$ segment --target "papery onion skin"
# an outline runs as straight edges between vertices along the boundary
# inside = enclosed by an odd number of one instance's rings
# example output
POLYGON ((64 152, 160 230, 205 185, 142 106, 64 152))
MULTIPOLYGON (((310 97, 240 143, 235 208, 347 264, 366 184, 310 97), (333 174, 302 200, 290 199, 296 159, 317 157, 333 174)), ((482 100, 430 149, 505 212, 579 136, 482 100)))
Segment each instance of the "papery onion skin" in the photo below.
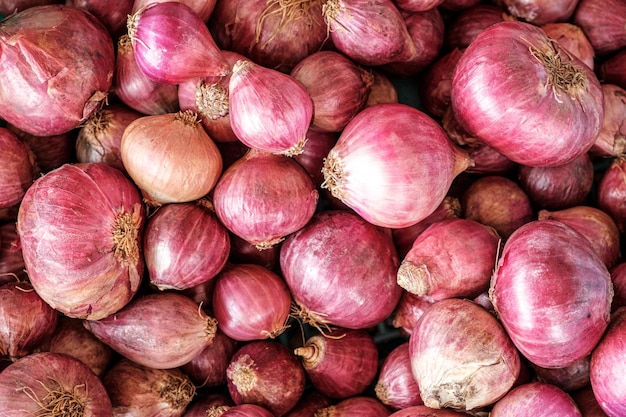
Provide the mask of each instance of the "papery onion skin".
POLYGON ((122 357, 103 376, 102 381, 109 395, 113 408, 114 415, 154 416, 167 417, 181 417, 196 394, 196 388, 187 376, 182 373, 180 369, 156 369, 140 365, 122 357))
POLYGON ((394 348, 385 358, 380 366, 379 373, 375 387, 375 394, 380 401, 393 409, 398 410, 414 406, 423 405, 420 395, 419 387, 412 373, 411 363, 409 351, 409 342, 407 341, 394 348))
POLYGON ((183 365, 179 368, 193 381, 196 386, 203 387, 218 387, 226 384, 226 370, 231 359, 239 346, 239 342, 225 335, 219 327, 211 344, 186 364, 183 365))
POLYGON ((307 172, 295 161, 287 156, 263 152, 252 149, 239 160, 229 167, 220 177, 213 193, 213 202, 217 216, 224 226, 233 233, 261 249, 267 249, 280 242, 288 235, 300 229, 306 225, 316 211, 319 196, 316 188, 307 172))
POLYGON ((466 154, 451 142, 439 124, 423 112, 405 104, 381 104, 364 109, 351 120, 341 134, 336 144, 328 155, 323 169, 325 181, 322 187, 330 189, 331 193, 369 222, 382 227, 397 228, 410 226, 422 220, 433 212, 444 198, 454 178, 470 166, 471 162, 466 154), (385 138, 383 144, 380 137, 385 138))
POLYGON ((520 373, 520 357, 518 352, 505 331, 494 316, 480 306, 468 300, 451 298, 436 302, 422 315, 409 339, 409 349, 413 374, 419 386, 424 404, 432 408, 450 408, 463 411, 467 411, 490 405, 506 394, 514 384, 520 373), (443 325, 447 331, 441 331, 443 325), (436 368, 431 365, 438 362, 436 368))
POLYGON ((304 369, 298 360, 288 347, 279 342, 271 340, 252 341, 240 347, 232 357, 226 372, 228 393, 237 405, 246 403, 258 405, 267 409, 277 417, 281 416, 294 407, 304 392, 306 378, 304 369))
POLYGON ((211 202, 203 199, 196 202, 164 205, 148 219, 143 238, 143 252, 150 283, 160 290, 174 289, 183 290, 202 284, 214 278, 225 267, 230 251, 230 239, 227 230, 219 221, 214 212, 211 202))
POLYGON ((0 285, 15 281, 16 278, 20 280, 26 280, 27 276, 20 242, 15 221, 7 223, 0 223, 0 285))
POLYGON ((19 204, 27 190, 32 184, 38 173, 38 169, 36 165, 35 156, 26 143, 22 142, 15 133, 4 127, 0 127, 0 146, 3 150, 0 160, 0 208, 8 208, 19 204))
POLYGON ((403 291, 396 283, 395 279, 399 261, 391 238, 387 234, 351 212, 338 210, 326 210, 316 214, 306 226, 288 237, 281 246, 280 261, 281 270, 304 321, 319 325, 328 324, 353 329, 364 329, 378 324, 391 314, 403 291))
POLYGON ((27 192, 20 206, 17 224, 25 264, 31 283, 39 295, 54 308, 70 317, 96 320, 114 313, 128 303, 138 290, 144 269, 141 240, 145 219, 145 210, 139 193, 134 184, 117 169, 102 163, 86 164, 67 164, 37 179, 27 192))
POLYGON ((621 158, 614 158, 599 180, 596 197, 597 201, 597 207, 609 214, 615 222, 622 233, 626 230, 626 161, 621 158))
POLYGON ((64 354, 44 352, 28 355, 11 364, 0 373, 0 407, 3 417, 16 417, 28 415, 44 415, 50 408, 68 406, 72 410, 78 410, 83 415, 93 417, 109 417, 113 415, 111 401, 100 379, 93 373, 89 367, 76 358, 64 354))
POLYGON ((102 104, 111 86, 114 68, 114 51, 112 39, 105 27, 92 15, 80 9, 63 5, 45 5, 26 9, 3 20, 1 25, 2 33, 0 40, 2 51, 0 62, 2 89, 0 93, 0 117, 23 131, 39 136, 49 136, 67 132, 77 127, 102 104))
POLYGON ((566 367, 588 355, 600 339, 608 324, 613 293, 609 271, 604 263, 594 251, 586 238, 574 229, 556 220, 535 220, 522 226, 511 235, 505 244, 492 279, 490 291, 492 302, 505 329, 519 350, 533 364, 548 368, 566 367))
POLYGON ((622 0, 579 0, 577 8, 572 18, 572 22, 582 28, 593 47, 597 55, 606 55, 617 51, 626 46, 626 3, 622 0))
POLYGON ((228 265, 217 277, 212 300, 212 311, 219 324, 219 328, 228 336, 239 341, 247 341, 278 337, 288 327, 287 323, 291 309, 291 296, 285 281, 277 274, 259 265, 252 264, 228 265))
POLYGON ((215 144, 202 127, 195 112, 188 110, 174 113, 141 117, 130 123, 123 133, 120 151, 124 166, 128 174, 141 190, 149 205, 159 206, 163 204, 189 202, 202 198, 212 190, 221 174, 223 165, 220 152, 215 144))
POLYGON ((452 82, 451 101, 457 119, 466 131, 502 153, 516 163, 534 166, 554 166, 569 162, 589 150, 599 132, 604 114, 602 92, 599 81, 591 69, 576 58, 567 54, 557 42, 551 39, 539 28, 528 23, 516 21, 493 24, 479 34, 465 51, 456 66, 452 82), (563 83, 557 70, 569 75, 575 82, 563 83), (510 59, 506 61, 500 60, 504 49, 510 59), (503 115, 501 108, 508 109, 503 115), (528 88, 529 83, 537 87, 528 88))
POLYGON ((217 325, 216 320, 204 313, 195 302, 186 296, 173 292, 165 292, 145 295, 135 299, 117 313, 99 320, 86 320, 85 325, 93 334, 120 354, 138 364, 157 369, 171 369, 187 363, 211 343, 215 335, 217 325))
POLYGON ((549 23, 560 22, 564 22, 569 20, 573 14, 579 1, 577 0, 502 0, 503 5, 508 11, 512 15, 527 22, 540 26, 549 23))
POLYGON ((351 330, 338 328, 326 334, 317 334, 308 338, 304 345, 294 350, 295 355, 299 357, 302 363, 309 380, 318 392, 332 399, 343 399, 362 394, 374 382, 378 369, 379 354, 373 337, 364 330, 351 330))
POLYGON ((543 417, 554 416, 556 415, 566 417, 582 417, 580 411, 569 395, 559 388, 550 384, 539 382, 531 382, 514 388, 505 396, 494 405, 490 415, 494 417, 506 417, 515 415, 521 417, 531 416, 543 417))
POLYGON ((602 88, 604 95, 605 116, 603 120, 603 125, 590 151, 590 155, 605 157, 620 157, 626 153, 626 89, 614 84, 607 83, 603 83, 602 88))
POLYGON ((396 411, 389 415, 389 417, 467 417, 471 415, 469 414, 448 409, 435 409, 428 407, 424 405, 418 405, 405 408, 401 410, 396 411))
POLYGON ((585 63, 589 68, 594 69, 595 64, 594 60, 595 54, 593 47, 580 27, 567 22, 562 22, 560 23, 548 23, 541 26, 542 30, 550 37, 554 39, 558 42, 568 51, 585 63))
POLYGON ((343 400, 342 400, 335 404, 319 410, 315 413, 315 417, 388 417, 392 411, 376 399, 368 396, 354 396, 343 400))
POLYGON ((178 84, 194 78, 209 76, 219 77, 227 74, 229 70, 227 63, 204 21, 185 3, 171 1, 160 3, 151 3, 129 16, 127 24, 128 32, 138 65, 147 77, 156 82, 172 84, 178 84))

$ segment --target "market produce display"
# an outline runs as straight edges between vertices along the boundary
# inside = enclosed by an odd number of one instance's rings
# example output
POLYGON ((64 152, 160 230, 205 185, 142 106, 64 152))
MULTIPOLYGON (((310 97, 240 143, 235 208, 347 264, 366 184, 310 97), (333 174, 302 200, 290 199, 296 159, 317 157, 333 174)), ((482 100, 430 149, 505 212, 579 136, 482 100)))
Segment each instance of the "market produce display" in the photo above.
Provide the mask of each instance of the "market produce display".
POLYGON ((626 133, 626 0, 13 0, 0 3, 0 417, 531 417, 626 417, 626 133))

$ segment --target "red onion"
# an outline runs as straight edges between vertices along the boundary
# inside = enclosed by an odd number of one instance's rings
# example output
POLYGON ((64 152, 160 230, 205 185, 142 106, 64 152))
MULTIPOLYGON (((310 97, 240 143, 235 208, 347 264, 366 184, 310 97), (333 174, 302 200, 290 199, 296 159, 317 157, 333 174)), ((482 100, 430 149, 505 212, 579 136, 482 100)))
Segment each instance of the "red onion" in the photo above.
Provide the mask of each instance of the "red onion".
POLYGON ((108 392, 113 408, 114 415, 122 415, 145 416, 180 417, 195 395, 196 389, 192 382, 178 369, 155 369, 137 364, 123 357, 108 370, 102 379, 103 384, 108 392))
POLYGON ((390 415, 391 411, 376 399, 366 396, 356 396, 342 400, 335 404, 319 410, 315 413, 315 417, 385 417, 390 415))
POLYGON ((436 302, 422 315, 409 339, 409 350, 414 378, 419 386, 424 404, 432 408, 450 408, 463 411, 471 410, 490 405, 506 394, 516 381, 520 372, 520 356, 505 331, 494 316, 478 305, 468 300, 452 298, 436 302))
POLYGON ((373 75, 373 80, 365 107, 370 107, 377 104, 390 103, 398 103, 399 100, 396 88, 387 75, 378 70, 372 69, 371 71, 373 75))
POLYGON ((367 221, 379 226, 394 228, 407 227, 422 220, 433 212, 444 198, 454 178, 471 164, 467 155, 452 143, 438 123, 421 111, 404 104, 381 104, 364 109, 348 124, 327 156, 323 170, 325 181, 322 187, 329 189, 334 196, 353 209, 367 221), (386 138, 383 144, 380 137, 386 138))
POLYGON ((597 190, 596 196, 598 207, 610 215, 615 222, 622 233, 626 230, 626 161, 621 158, 614 158, 599 180, 597 190))
POLYGON ((294 353, 300 358, 309 380, 317 391, 330 398, 337 399, 343 399, 362 394, 375 380, 378 369, 379 354, 373 337, 364 330, 337 329, 325 335, 317 334, 308 338, 304 346, 295 349, 294 353))
POLYGON ((295 66, 289 74, 304 86, 312 100, 314 109, 311 129, 330 132, 341 132, 350 120, 365 106, 373 80, 372 74, 341 53, 328 50, 313 53, 302 60, 295 66))
POLYGON ((393 0, 397 7, 403 11, 416 12, 431 10, 435 8, 441 4, 444 0, 393 0))
POLYGON ((267 409, 277 417, 281 416, 294 407, 303 394, 305 385, 305 372, 302 366, 287 346, 273 340, 252 341, 239 348, 233 356, 226 372, 228 391, 236 405, 245 403, 258 405, 267 409))
POLYGON ((469 414, 455 411, 448 409, 435 409, 422 405, 418 405, 399 410, 389 415, 389 417, 467 417, 471 415, 469 414))
POLYGON ((609 273, 604 263, 594 251, 586 238, 574 229, 556 220, 536 220, 523 225, 512 234, 506 242, 492 279, 490 293, 493 304, 507 332, 521 353, 533 364, 547 368, 566 367, 588 355, 598 342, 608 324, 613 290, 609 273))
MULTIPOLYGON (((213 12, 217 2, 217 0, 176 0, 176 1, 187 4, 204 22, 207 22, 211 16, 213 12)), ((159 3, 167 1, 165 0, 134 0, 133 12, 134 12, 152 3, 159 3)))
POLYGON ((200 284, 180 291, 183 295, 185 295, 201 306, 205 311, 209 312, 212 298, 213 288, 214 290, 215 279, 211 279, 200 284))
POLYGON ((604 98, 605 115, 603 121, 602 127, 590 151, 591 155, 606 157, 620 157, 626 153, 626 89, 614 84, 603 83, 602 87, 604 98))
POLYGON ((516 182, 506 177, 498 175, 488 175, 477 179, 465 190, 461 198, 461 205, 464 211, 463 216, 468 219, 493 227, 505 241, 515 230, 533 219, 533 211, 529 197, 516 182))
POLYGON ((561 368, 543 368, 535 365, 531 365, 536 375, 536 379, 541 382, 549 383, 558 387, 564 391, 569 392, 588 386, 590 382, 590 354, 584 357, 568 366, 561 368))
POLYGON ((556 41, 552 40, 539 28, 528 23, 514 21, 494 24, 480 33, 465 51, 456 66, 452 82, 451 101, 457 119, 467 132, 483 141, 517 163, 535 166, 550 166, 561 165, 574 159, 590 149, 601 127, 603 116, 603 100, 599 81, 591 69, 565 51, 556 41), (504 52, 510 58, 504 61, 500 58, 504 52), (509 109, 502 114, 502 108, 509 109))
POLYGON ((37 6, 41 6, 47 4, 63 3, 63 0, 4 0, 0 2, 0 15, 7 16, 22 10, 32 7, 37 6))
POLYGON ((624 343, 626 328, 626 308, 621 307, 614 312, 606 332, 593 351, 591 356, 590 371, 591 386, 598 403, 604 412, 610 416, 618 416, 626 413, 626 387, 624 383, 624 363, 623 358, 626 347, 624 343))
POLYGON ((142 116, 142 114, 124 105, 112 105, 96 111, 87 119, 80 129, 76 139, 76 157, 78 161, 83 163, 96 162, 104 162, 124 172, 125 169, 121 159, 120 149, 123 133, 127 126, 132 122, 142 116))
POLYGON ((421 400, 419 387, 412 373, 411 360, 409 352, 409 342, 404 342, 393 349, 385 358, 381 364, 375 387, 375 393, 377 398, 384 404, 396 410, 402 409, 414 406, 423 405, 423 401, 421 400))
POLYGON ((317 207, 318 193, 308 173, 295 161, 284 155, 278 155, 251 149, 247 154, 228 168, 219 179, 213 194, 213 199, 216 215, 227 229, 260 249, 267 249, 280 242, 288 235, 302 228, 312 217, 317 207))
POLYGON ((216 40, 222 49, 238 52, 259 65, 287 73, 301 60, 322 48, 328 37, 327 28, 322 15, 322 0, 232 0, 230 1, 218 1, 209 24, 216 40))
POLYGON ((327 0, 322 7, 324 18, 328 26, 330 37, 335 48, 359 64, 369 66, 379 66, 390 63, 409 60, 418 52, 402 15, 392 0, 378 0, 374 2, 366 0, 327 0))
POLYGON ((51 338, 43 345, 46 351, 56 353, 67 354, 80 360, 87 365, 98 377, 102 377, 109 368, 113 359, 113 350, 108 346, 98 339, 84 327, 82 320, 61 316, 51 338))
POLYGON ((229 257, 229 261, 236 264, 255 264, 260 265, 270 270, 274 270, 278 264, 279 260, 280 249, 281 243, 276 244, 267 249, 260 249, 241 238, 231 233, 230 232, 231 248, 229 257))
POLYGON ((419 296, 425 296, 437 300, 454 297, 463 298, 473 298, 488 289, 493 268, 499 248, 500 238, 494 229, 471 219, 453 218, 433 223, 417 237, 401 264, 397 273, 397 283, 404 289, 419 296))
POLYGON ((64 4, 71 6, 84 9, 96 17, 99 21, 103 23, 113 38, 116 39, 120 36, 126 33, 126 26, 127 16, 131 13, 135 0, 117 0, 104 2, 97 0, 66 0, 64 4))
POLYGON ((312 179, 316 187, 320 187, 324 180, 322 170, 324 164, 324 160, 330 150, 336 144, 339 134, 336 132, 324 132, 311 129, 307 132, 307 141, 302 153, 291 157, 295 160, 304 168, 312 179))
POLYGON ((229 84, 229 105, 231 126, 235 134, 245 145, 262 151, 285 154, 291 156, 300 153, 306 141, 305 137, 313 116, 313 102, 304 86, 292 76, 259 65, 249 60, 240 60, 234 65, 229 84))
POLYGON ((234 141, 228 142, 215 142, 222 156, 224 169, 228 168, 235 162, 244 156, 250 149, 250 148, 238 140, 234 141))
POLYGON ((455 48, 448 52, 443 54, 436 58, 434 62, 424 71, 421 82, 419 86, 419 95, 421 103, 428 114, 435 118, 442 119, 446 111, 450 106, 450 95, 452 75, 455 67, 462 54, 462 49, 455 48))
POLYGON ((108 316, 125 306, 138 290, 144 268, 141 240, 145 218, 145 214, 140 195, 133 183, 118 170, 106 164, 94 163, 90 164, 67 164, 39 178, 28 190, 21 204, 18 215, 17 228, 20 238, 25 265, 31 282, 36 291, 47 303, 67 316, 95 320, 108 316))
POLYGON ((548 23, 568 21, 573 14, 579 0, 499 0, 511 15, 530 23, 540 26, 548 23))
POLYGON ((7 125, 7 128, 17 135, 22 142, 26 143, 35 156, 36 167, 44 174, 66 163, 70 163, 75 161, 75 146, 77 134, 77 129, 57 135, 47 136, 36 136, 23 131, 11 125, 7 125))
POLYGON ((226 370, 231 359, 239 346, 237 341, 225 335, 219 327, 211 344, 186 364, 182 365, 180 368, 197 386, 204 387, 218 387, 226 384, 226 370))
POLYGON ((39 136, 48 136, 64 133, 77 127, 102 104, 110 88, 114 69, 114 50, 111 37, 105 27, 92 15, 78 8, 61 5, 45 5, 29 8, 8 17, 0 23, 2 52, 0 60, 0 82, 3 86, 0 95, 0 117, 21 130, 39 136))
POLYGON ((0 373, 0 408, 6 416, 80 415, 94 417, 109 417, 113 415, 112 406, 107 392, 99 378, 92 372, 90 368, 79 360, 68 355, 48 352, 31 354, 11 364, 0 373))
POLYGON ((16 134, 4 127, 0 127, 0 147, 4 150, 0 156, 0 208, 7 208, 18 205, 21 201, 24 195, 35 179, 38 173, 38 169, 35 160, 35 156, 26 143, 21 141, 16 134))
POLYGON ((44 340, 52 335, 56 328, 58 321, 58 314, 36 293, 28 282, 10 282, 0 286, 0 356, 8 357, 14 361, 33 352, 42 344, 44 340))
POLYGON ((581 413, 572 399, 564 391, 553 385, 539 382, 532 382, 514 388, 504 397, 493 406, 490 417, 503 417, 514 416, 523 417, 527 416, 540 417, 556 416, 569 417, 581 417, 581 413))
POLYGON ((217 392, 213 393, 210 393, 195 401, 188 407, 182 417, 216 417, 220 416, 234 405, 232 401, 228 395, 217 392))
POLYGON ((518 172, 518 182, 536 208, 554 210, 564 209, 583 203, 590 193, 594 182, 594 166, 588 153, 584 153, 573 160, 562 165, 546 167, 520 165, 518 172))
POLYGON ((227 231, 217 218, 209 200, 200 200, 194 203, 167 204, 163 206, 152 215, 147 222, 144 237, 144 256, 151 284, 160 290, 172 289, 183 290, 199 285, 214 278, 226 264, 230 251, 230 239, 227 231))
POLYGON ((120 354, 138 364, 158 369, 168 369, 177 367, 187 363, 212 343, 217 327, 216 320, 210 317, 192 300, 186 296, 172 292, 166 292, 145 295, 135 299, 117 313, 96 321, 86 321, 85 325, 93 334, 120 354))
POLYGON ((148 78, 160 83, 178 84, 191 79, 209 76, 223 76, 229 72, 229 68, 221 52, 204 21, 185 3, 172 1, 160 3, 151 3, 138 10, 132 15, 128 17, 127 27, 137 64, 148 78))
POLYGON ((215 144, 202 127, 196 113, 189 110, 174 113, 141 117, 130 123, 123 134, 120 151, 124 166, 129 175, 141 190, 148 204, 156 206, 169 203, 189 202, 203 197, 211 191, 217 182, 222 172, 221 154, 215 144))
POLYGON ((178 95, 178 85, 159 83, 148 78, 138 66, 129 36, 125 34, 120 37, 117 46, 115 73, 113 84, 113 91, 118 98, 129 107, 146 115, 154 115, 175 112, 179 110, 178 95))
POLYGON ((619 230, 617 226, 610 216, 605 212, 593 206, 580 205, 554 211, 540 210, 538 214, 538 220, 551 219, 560 221, 576 230, 588 239, 593 249, 608 268, 612 268, 621 258, 621 246, 620 242, 621 238, 619 230))
POLYGON ((396 274, 399 262, 392 240, 388 234, 348 211, 326 210, 315 215, 307 225, 287 238, 281 247, 280 260, 281 271, 297 305, 296 310, 302 320, 317 327, 332 325, 353 329, 364 329, 378 324, 392 313, 403 291, 396 283, 396 274))
POLYGON ((588 386, 569 394, 577 405, 583 417, 607 417, 606 413, 602 410, 596 399, 593 391, 591 387, 592 386, 588 386))
POLYGON ((315 412, 331 405, 331 400, 317 391, 313 389, 304 392, 302 396, 298 402, 289 412, 285 414, 285 417, 314 417, 315 412))
POLYGON ((597 55, 606 55, 617 51, 626 46, 626 2, 622 0, 579 0, 576 10, 572 18, 572 22, 582 28, 593 47, 597 55))
POLYGON ((404 292, 394 312, 392 322, 393 326, 402 330, 405 335, 410 335, 419 319, 429 307, 435 303, 436 301, 430 298, 418 296, 408 292, 404 292))
POLYGON ((491 4, 477 4, 462 11, 454 17, 447 27, 445 34, 444 45, 447 50, 457 49, 462 50, 466 48, 475 38, 478 34, 488 27, 494 24, 509 20, 516 20, 511 16, 501 7, 491 4))
POLYGON ((456 12, 462 11, 474 6, 481 2, 481 0, 444 0, 440 7, 444 10, 456 12))
MULTIPOLYGON (((585 63, 589 68, 594 69, 594 64, 595 52, 590 42, 580 27, 567 22, 562 22, 558 23, 548 23, 540 27, 548 36, 561 44, 565 49, 585 63)), ((579 0, 574 0, 575 4, 579 0)))
POLYGON ((621 261, 611 269, 610 272, 614 290, 614 296, 612 302, 612 309, 614 310, 618 308, 626 305, 626 262, 621 261))
POLYGON ((212 301, 212 309, 222 331, 228 336, 239 341, 250 341, 278 337, 287 327, 291 305, 291 297, 287 285, 279 275, 259 265, 254 264, 229 265, 217 276, 212 301))
POLYGON ((616 84, 625 89, 626 89, 626 47, 613 54, 602 61, 598 69, 598 72, 601 80, 605 83, 611 83, 616 84))
POLYGON ((0 285, 14 281, 16 278, 24 281, 27 277, 21 246, 15 222, 4 223, 0 223, 0 285))
POLYGON ((267 409, 263 407, 253 404, 239 404, 224 411, 220 416, 223 417, 275 417, 274 414, 267 409))

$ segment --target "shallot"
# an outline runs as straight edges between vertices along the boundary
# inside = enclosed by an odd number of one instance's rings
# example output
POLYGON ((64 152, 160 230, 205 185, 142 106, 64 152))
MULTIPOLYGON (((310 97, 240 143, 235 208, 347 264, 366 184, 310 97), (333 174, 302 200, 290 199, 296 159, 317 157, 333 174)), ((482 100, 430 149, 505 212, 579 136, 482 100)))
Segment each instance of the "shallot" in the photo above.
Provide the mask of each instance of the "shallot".
POLYGON ((380 367, 375 387, 375 393, 378 399, 384 404, 396 410, 403 409, 424 404, 420 396, 419 386, 415 380, 412 372, 411 361, 411 357, 409 351, 409 342, 407 341, 394 348, 384 359, 380 367))
POLYGON ((16 206, 20 203, 24 195, 35 179, 38 173, 36 165, 35 156, 26 143, 22 142, 15 133, 4 127, 0 127, 0 147, 4 150, 0 155, 0 209, 16 206))
POLYGON ((606 55, 617 51, 626 46, 626 2, 622 0, 579 0, 574 14, 572 17, 572 22, 582 28, 593 47, 597 55, 606 55))
POLYGON ((580 411, 575 403, 569 395, 559 388, 551 384, 539 382, 532 382, 515 387, 494 405, 490 414, 491 417, 551 417, 555 416, 566 417, 582 417, 580 411))

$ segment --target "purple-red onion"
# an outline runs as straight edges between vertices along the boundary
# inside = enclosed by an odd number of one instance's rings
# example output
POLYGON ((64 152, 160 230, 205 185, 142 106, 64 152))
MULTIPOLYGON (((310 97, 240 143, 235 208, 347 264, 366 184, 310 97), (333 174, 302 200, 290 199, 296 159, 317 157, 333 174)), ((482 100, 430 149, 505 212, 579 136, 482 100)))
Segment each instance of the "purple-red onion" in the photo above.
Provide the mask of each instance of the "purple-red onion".
POLYGON ((314 417, 316 412, 331 405, 331 399, 325 396, 314 389, 310 389, 305 391, 298 402, 284 417, 314 417))
POLYGON ((582 417, 581 413, 576 404, 568 394, 559 388, 551 384, 539 382, 531 382, 516 387, 494 405, 490 413, 490 417, 507 417, 511 416, 522 417, 550 417, 554 416, 567 417, 582 417))
POLYGON ((8 282, 12 282, 16 279, 23 280, 27 278, 24 261, 22 253, 21 245, 17 231, 17 227, 15 222, 10 222, 6 223, 0 223, 0 286, 8 282))
POLYGON ((572 22, 580 27, 585 33, 592 45, 597 55, 606 55, 619 50, 626 46, 626 3, 622 0, 579 0, 574 14, 572 17, 572 22))
POLYGON ((603 411, 595 397, 592 387, 589 385, 586 387, 570 393, 570 395, 577 405, 583 417, 607 417, 607 414, 603 411))
POLYGON ((409 342, 404 342, 393 349, 384 359, 380 367, 375 387, 375 394, 380 401, 393 409, 398 410, 414 406, 423 405, 418 384, 413 376, 409 351, 409 342))
POLYGON ((405 408, 401 410, 396 411, 388 416, 391 417, 469 417, 470 414, 459 412, 449 409, 435 409, 422 405, 418 405, 405 408))
POLYGON ((37 136, 23 131, 10 124, 6 127, 13 132, 25 143, 26 143, 35 156, 36 167, 44 174, 66 163, 70 163, 76 161, 75 147, 78 129, 71 130, 68 132, 57 135, 47 136, 37 136))
POLYGON ((222 415, 227 410, 231 408, 234 404, 228 395, 220 392, 213 392, 193 401, 185 411, 182 417, 217 417, 222 415))
POLYGON ((223 413, 217 415, 223 417, 276 417, 273 413, 266 408, 258 405, 252 404, 240 404, 229 408, 223 411, 223 413))
POLYGON ((568 22, 559 22, 557 23, 548 23, 541 26, 541 29, 551 38, 555 40, 559 43, 569 52, 588 65, 590 69, 595 69, 595 52, 593 47, 580 27, 568 22))
POLYGON ((229 256, 229 261, 236 264, 257 264, 274 271, 279 262, 279 258, 281 243, 276 244, 269 248, 260 250, 255 245, 251 244, 243 239, 232 233, 230 233, 231 249, 229 256))
POLYGON ((473 41, 478 34, 491 25, 504 21, 510 20, 514 20, 503 8, 492 4, 484 4, 480 3, 468 8, 456 15, 446 28, 444 43, 446 50, 456 49, 463 50, 473 41))
POLYGON ((626 262, 621 261, 610 270, 612 284, 613 282, 614 296, 612 302, 612 309, 614 310, 618 308, 626 305, 626 262))
POLYGON ((137 3, 135 0, 116 0, 104 2, 97 0, 66 0, 65 4, 71 6, 84 9, 96 17, 107 29, 115 41, 122 35, 126 33, 127 16, 132 13, 133 5, 137 3))
POLYGON ((232 357, 240 345, 238 342, 224 334, 218 325, 218 328, 211 344, 198 354, 189 362, 179 368, 193 381, 196 386, 203 387, 218 387, 226 384, 226 370, 232 357))
POLYGON ((455 48, 450 51, 440 55, 423 73, 419 87, 419 95, 421 103, 426 111, 432 116, 438 119, 442 119, 447 110, 450 106, 450 93, 452 76, 456 65, 462 54, 462 49, 455 48))
POLYGON ((620 157, 626 154, 626 89, 614 84, 607 83, 603 83, 602 87, 604 98, 605 115, 603 121, 602 127, 590 151, 591 155, 605 157, 620 157))
MULTIPOLYGON (((217 0, 174 0, 184 3, 190 7, 204 22, 207 22, 211 16, 216 6, 217 0)), ((157 3, 164 2, 172 0, 134 0, 133 11, 134 12, 152 3, 157 3)))
POLYGON ((530 23, 540 26, 549 23, 568 21, 574 12, 579 0, 499 0, 511 15, 530 23))
POLYGON ((590 384, 590 360, 591 356, 587 355, 579 360, 565 367, 559 368, 545 368, 530 364, 538 381, 551 384, 556 386, 568 393, 578 389, 584 388, 590 384))
POLYGON ((418 12, 431 10, 435 8, 441 4, 444 0, 393 0, 397 7, 403 11, 412 12, 418 12))
POLYGON ((602 82, 607 83, 612 83, 618 85, 626 90, 626 48, 623 48, 602 61, 598 69, 599 76, 602 82))
POLYGON ((316 187, 320 187, 324 179, 322 171, 324 160, 328 153, 336 143, 339 135, 337 132, 325 132, 309 129, 307 133, 307 140, 306 145, 301 153, 292 157, 296 161, 303 166, 312 179, 316 187))
POLYGON ((597 207, 610 215, 615 222, 622 233, 626 230, 626 160, 619 158, 614 158, 611 162, 598 181, 596 195, 597 203, 597 207))
POLYGON ((393 326, 402 330, 403 334, 410 335, 419 319, 429 307, 433 305, 436 301, 430 298, 422 297, 416 295, 405 291, 402 295, 393 314, 392 321, 393 326))
POLYGON ((21 141, 17 135, 10 130, 4 127, 0 127, 0 147, 3 151, 0 155, 0 209, 16 206, 20 203, 27 190, 32 184, 38 174, 38 170, 34 154, 26 143, 21 141))
POLYGON ((388 417, 392 411, 376 399, 368 396, 353 396, 337 403, 321 409, 315 413, 315 417, 388 417))
POLYGON ((390 103, 396 103, 399 101, 398 92, 388 76, 381 71, 376 69, 372 69, 373 80, 366 104, 366 108, 377 104, 390 103))

